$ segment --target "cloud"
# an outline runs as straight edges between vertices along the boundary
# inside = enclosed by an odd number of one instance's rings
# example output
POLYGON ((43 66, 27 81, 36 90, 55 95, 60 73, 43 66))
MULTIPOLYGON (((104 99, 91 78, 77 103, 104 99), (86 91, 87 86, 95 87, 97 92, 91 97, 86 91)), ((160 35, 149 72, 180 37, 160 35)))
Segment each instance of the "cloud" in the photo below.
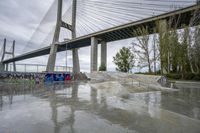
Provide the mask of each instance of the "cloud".
POLYGON ((30 38, 36 28, 45 14, 52 2, 52 0, 30 0, 26 1, 18 0, 8 0, 4 1, 1 1, 0 4, 0 37, 2 38, 6 37, 9 41, 15 39, 17 43, 16 47, 16 51, 22 52, 20 50, 27 42, 30 38))

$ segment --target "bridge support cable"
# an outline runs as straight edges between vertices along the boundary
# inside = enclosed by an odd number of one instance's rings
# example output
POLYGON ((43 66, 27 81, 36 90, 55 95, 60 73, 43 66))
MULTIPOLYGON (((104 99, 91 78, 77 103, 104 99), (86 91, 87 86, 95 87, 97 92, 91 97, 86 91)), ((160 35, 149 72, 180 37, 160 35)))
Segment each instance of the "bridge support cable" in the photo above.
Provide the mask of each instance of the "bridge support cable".
POLYGON ((53 43, 52 42, 56 25, 56 18, 57 0, 52 0, 52 3, 47 11, 43 16, 43 17, 40 22, 37 26, 35 30, 30 38, 24 46, 21 51, 23 53, 31 52, 31 51, 46 47, 47 46, 48 46, 53 43))

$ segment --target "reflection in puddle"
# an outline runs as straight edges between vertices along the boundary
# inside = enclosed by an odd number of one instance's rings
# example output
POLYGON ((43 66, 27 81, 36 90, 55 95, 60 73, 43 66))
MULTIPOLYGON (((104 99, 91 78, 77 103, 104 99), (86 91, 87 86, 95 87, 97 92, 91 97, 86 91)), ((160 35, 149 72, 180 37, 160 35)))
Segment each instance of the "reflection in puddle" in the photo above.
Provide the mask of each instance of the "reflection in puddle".
POLYGON ((168 92, 152 91, 136 93, 131 93, 123 86, 118 90, 128 93, 124 96, 118 95, 119 92, 115 90, 106 90, 101 88, 95 89, 91 87, 89 83, 85 83, 73 82, 74 83, 62 84, 58 84, 42 86, 9 85, 0 86, 0 132, 15 132, 19 133, 23 132, 36 133, 34 132, 51 133, 62 133, 66 132, 73 133, 116 133, 129 132, 127 133, 144 132, 150 133, 159 132, 167 132, 165 133, 174 132, 178 133, 181 132, 200 132, 200 89, 181 89, 176 92, 168 92))

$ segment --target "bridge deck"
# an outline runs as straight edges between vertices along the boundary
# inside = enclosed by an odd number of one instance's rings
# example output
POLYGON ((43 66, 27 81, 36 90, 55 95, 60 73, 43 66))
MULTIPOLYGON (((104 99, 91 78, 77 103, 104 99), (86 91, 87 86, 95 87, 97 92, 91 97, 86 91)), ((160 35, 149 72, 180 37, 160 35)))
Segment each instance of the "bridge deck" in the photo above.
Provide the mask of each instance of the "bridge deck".
MULTIPOLYGON (((84 36, 73 39, 69 41, 65 41, 58 44, 58 52, 65 51, 66 49, 66 43, 67 45, 67 49, 70 50, 74 48, 79 48, 83 47, 90 46, 91 41, 91 37, 96 37, 101 39, 107 42, 115 41, 130 38, 132 38, 141 35, 134 35, 133 32, 134 29, 143 26, 147 26, 149 31, 149 34, 156 32, 152 29, 156 28, 156 21, 164 19, 168 20, 172 17, 175 19, 179 19, 180 21, 178 28, 181 28, 181 25, 186 24, 184 25, 189 25, 191 19, 193 15, 192 15, 195 10, 200 9, 200 5, 193 5, 193 6, 170 12, 156 16, 133 22, 115 27, 101 31, 84 36)), ((15 57, 15 58, 4 60, 3 63, 9 63, 26 59, 32 58, 49 54, 50 50, 50 46, 41 49, 29 52, 15 57)))

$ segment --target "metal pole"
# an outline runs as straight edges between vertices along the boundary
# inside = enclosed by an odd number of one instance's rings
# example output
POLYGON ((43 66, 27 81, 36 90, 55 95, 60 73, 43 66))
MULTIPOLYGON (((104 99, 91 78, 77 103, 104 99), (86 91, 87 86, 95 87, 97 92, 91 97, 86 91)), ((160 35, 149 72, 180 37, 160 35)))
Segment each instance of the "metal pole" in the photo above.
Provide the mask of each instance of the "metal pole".
POLYGON ((25 65, 25 73, 26 71, 26 63, 25 65))
POLYGON ((7 63, 6 65, 6 71, 8 71, 8 67, 9 67, 7 63))
POLYGON ((11 64, 9 64, 10 68, 9 72, 10 71, 11 72, 12 71, 11 64))
POLYGON ((38 63, 37 65, 37 74, 38 72, 38 63))
POLYGON ((68 55, 67 50, 67 43, 66 45, 66 73, 67 71, 67 64, 68 66, 67 62, 68 64, 67 59, 67 53, 68 55))

